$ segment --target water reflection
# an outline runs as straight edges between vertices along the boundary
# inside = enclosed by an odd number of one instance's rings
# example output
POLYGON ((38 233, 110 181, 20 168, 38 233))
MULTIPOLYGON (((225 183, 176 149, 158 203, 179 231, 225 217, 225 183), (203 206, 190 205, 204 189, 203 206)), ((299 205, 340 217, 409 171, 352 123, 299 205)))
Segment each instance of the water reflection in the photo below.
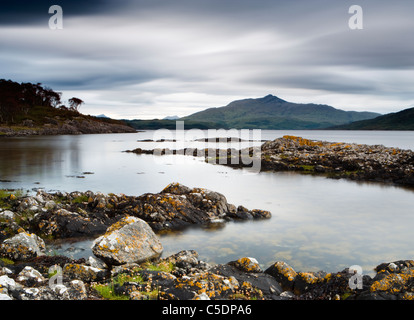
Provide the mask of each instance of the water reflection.
MULTIPOLYGON (((252 209, 257 208, 272 211, 271 220, 218 224, 203 228, 190 228, 178 233, 160 235, 164 248, 164 256, 185 249, 193 249, 199 252, 202 259, 212 263, 223 263, 245 256, 255 257, 265 267, 278 260, 286 261, 298 270, 316 270, 337 271, 354 264, 362 266, 365 274, 371 272, 373 267, 383 262, 401 259, 412 259, 414 255, 412 236, 414 217, 412 213, 413 191, 374 183, 357 183, 352 181, 336 180, 290 173, 269 173, 251 174, 246 170, 237 170, 226 167, 204 163, 201 159, 188 156, 175 156, 155 157, 151 155, 137 155, 123 152, 137 147, 148 148, 147 143, 136 141, 152 137, 151 132, 133 134, 120 134, 14 138, 0 140, 0 188, 24 188, 43 187, 47 190, 84 191, 88 190, 139 195, 149 192, 158 192, 171 182, 179 182, 190 187, 204 187, 224 194, 230 203, 252 209)), ((262 138, 275 138, 288 133, 316 139, 364 143, 368 142, 401 147, 398 142, 408 146, 408 136, 414 144, 414 133, 349 133, 343 137, 337 132, 269 132, 265 131, 262 138)), ((79 243, 81 250, 75 256, 90 254, 90 240, 79 243)), ((62 244, 62 250, 69 249, 77 244, 62 244)))

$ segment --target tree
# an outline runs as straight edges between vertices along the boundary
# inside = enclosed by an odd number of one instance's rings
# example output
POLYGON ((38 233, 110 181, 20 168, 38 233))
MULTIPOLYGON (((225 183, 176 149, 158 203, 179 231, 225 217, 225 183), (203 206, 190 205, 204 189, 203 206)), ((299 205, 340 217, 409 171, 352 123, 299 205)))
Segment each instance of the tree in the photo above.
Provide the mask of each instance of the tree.
POLYGON ((80 105, 84 103, 84 101, 78 98, 74 97, 68 100, 70 107, 70 109, 74 111, 78 111, 80 106, 80 105))

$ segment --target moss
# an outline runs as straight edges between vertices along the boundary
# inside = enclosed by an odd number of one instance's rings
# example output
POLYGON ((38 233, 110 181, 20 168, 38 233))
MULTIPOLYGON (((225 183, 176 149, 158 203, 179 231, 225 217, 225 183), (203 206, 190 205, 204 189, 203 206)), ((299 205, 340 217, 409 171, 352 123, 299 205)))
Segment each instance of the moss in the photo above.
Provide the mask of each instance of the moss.
POLYGON ((0 261, 6 265, 13 265, 14 263, 15 262, 5 257, 0 257, 0 261))
POLYGON ((72 203, 75 204, 80 204, 86 202, 88 202, 89 197, 87 195, 84 195, 77 197, 72 200, 72 203))
POLYGON ((314 172, 315 170, 315 166, 311 165, 299 165, 300 169, 301 168, 306 172, 314 172))
POLYGON ((175 269, 175 265, 172 262, 162 261, 158 263, 145 262, 142 266, 143 269, 154 271, 158 271, 170 273, 171 272, 175 269))

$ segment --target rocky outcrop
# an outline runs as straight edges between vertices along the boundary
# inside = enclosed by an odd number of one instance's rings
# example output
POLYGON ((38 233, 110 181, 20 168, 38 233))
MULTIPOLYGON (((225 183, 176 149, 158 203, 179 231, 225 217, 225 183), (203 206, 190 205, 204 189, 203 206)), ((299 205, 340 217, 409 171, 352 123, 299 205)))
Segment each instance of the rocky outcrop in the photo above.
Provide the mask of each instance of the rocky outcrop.
POLYGON ((207 162, 238 168, 255 166, 257 170, 266 171, 294 171, 309 174, 318 174, 337 179, 342 178, 363 181, 379 182, 412 187, 414 183, 414 151, 376 145, 368 145, 351 143, 316 141, 294 136, 286 136, 274 140, 265 142, 261 147, 253 147, 241 150, 229 149, 196 149, 192 148, 176 150, 164 149, 145 150, 139 148, 127 151, 139 154, 152 154, 156 155, 176 154, 205 157, 207 162), (246 162, 244 158, 248 158, 246 162))
POLYGON ((115 265, 119 265, 129 263, 139 263, 144 261, 153 259, 161 255, 163 248, 161 243, 155 234, 147 223, 139 218, 127 216, 116 223, 109 228, 104 235, 96 239, 92 247, 92 250, 95 255, 103 260, 108 264, 115 265))
POLYGON ((0 240, 4 239, 25 230, 50 238, 89 237, 104 234, 107 228, 126 216, 137 217, 147 222, 154 231, 175 230, 193 225, 203 225, 233 220, 264 219, 272 217, 270 212, 256 209, 251 210, 228 203, 224 195, 202 188, 190 188, 177 183, 172 183, 159 193, 149 193, 139 196, 127 196, 123 194, 105 194, 98 192, 47 193, 41 190, 34 196, 29 196, 13 199, 7 199, 9 209, 3 212, 3 217, 0 221, 0 240))
POLYGON ((261 148, 262 170, 286 170, 299 171, 309 173, 321 173, 326 174, 331 177, 368 181, 387 182, 401 185, 414 186, 414 152, 410 150, 403 150, 396 148, 391 148, 380 145, 367 145, 343 143, 334 143, 322 141, 315 141, 293 136, 285 136, 282 138, 264 143, 261 148))
POLYGON ((414 261, 404 260, 381 264, 375 269, 377 273, 374 278, 366 275, 360 277, 360 286, 352 286, 358 282, 353 279, 355 273, 348 269, 336 273, 316 272, 297 272, 284 262, 276 262, 264 271, 254 258, 244 257, 226 264, 210 265, 200 260, 197 251, 185 250, 173 255, 150 262, 131 263, 115 266, 100 264, 100 268, 91 265, 93 259, 72 260, 62 256, 42 256, 17 264, 9 264, 0 260, 0 300, 49 300, 110 299, 139 300, 146 299, 173 300, 345 300, 412 300, 414 296, 414 261), (53 274, 54 270, 61 270, 53 274))

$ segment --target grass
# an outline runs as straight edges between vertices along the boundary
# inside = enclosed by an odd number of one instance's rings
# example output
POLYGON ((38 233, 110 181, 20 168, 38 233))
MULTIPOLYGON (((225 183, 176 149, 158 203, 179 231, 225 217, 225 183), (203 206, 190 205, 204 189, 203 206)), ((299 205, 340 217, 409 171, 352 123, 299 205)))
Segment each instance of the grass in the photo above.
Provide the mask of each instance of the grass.
POLYGON ((143 298, 143 299, 154 300, 158 298, 159 294, 158 289, 152 289, 151 283, 144 281, 142 277, 138 273, 138 271, 143 270, 147 270, 165 272, 169 273, 175 269, 174 265, 170 262, 163 261, 158 263, 145 262, 138 268, 132 270, 132 273, 122 273, 111 279, 110 283, 101 284, 97 284, 92 287, 101 295, 103 299, 112 300, 130 300, 128 295, 119 294, 115 292, 115 286, 122 286, 126 282, 137 282, 135 283, 146 285, 146 290, 139 291, 143 298))
POLYGON ((7 210, 12 209, 12 201, 23 196, 25 194, 23 190, 21 189, 16 190, 12 190, 0 189, 0 208, 7 210))

